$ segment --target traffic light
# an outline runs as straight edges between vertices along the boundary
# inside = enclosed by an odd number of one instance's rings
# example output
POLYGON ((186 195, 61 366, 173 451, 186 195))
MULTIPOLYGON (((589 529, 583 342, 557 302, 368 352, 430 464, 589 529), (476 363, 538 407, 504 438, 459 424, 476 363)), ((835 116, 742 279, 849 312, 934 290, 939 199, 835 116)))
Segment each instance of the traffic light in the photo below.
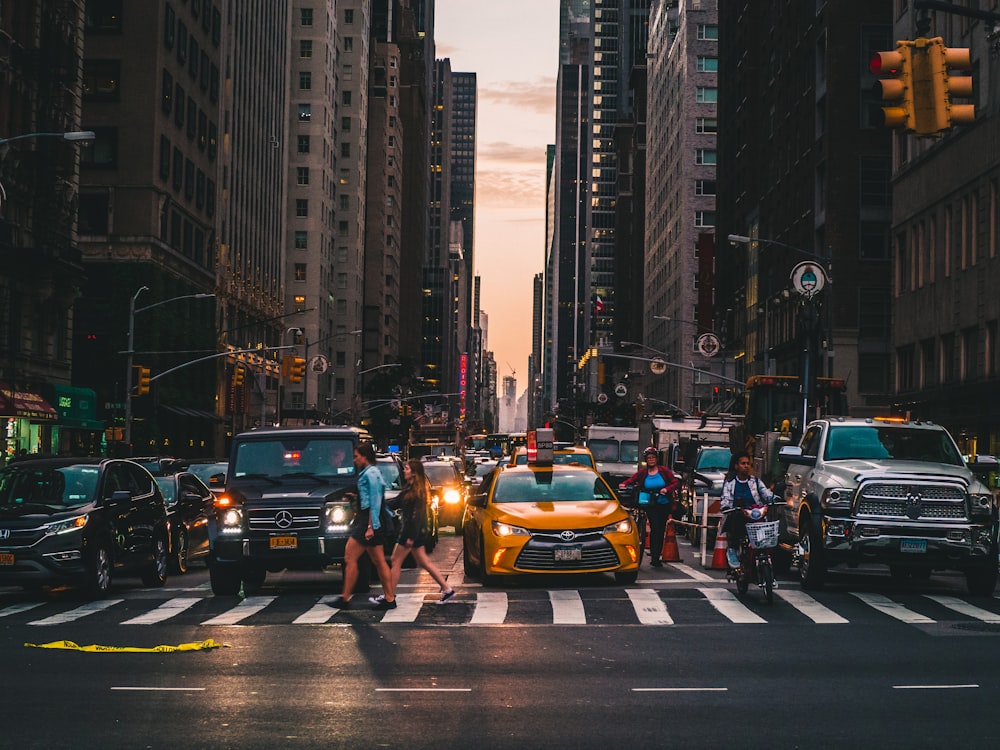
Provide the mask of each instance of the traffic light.
POLYGON ((291 383, 300 383, 305 375, 306 361, 304 358, 298 357, 291 357, 290 360, 288 376, 291 383))
POLYGON ((872 52, 869 62, 869 70, 873 75, 882 77, 874 86, 875 93, 888 104, 881 108, 881 125, 898 130, 914 130, 914 97, 911 61, 912 41, 898 41, 895 51, 872 52))
POLYGON ((233 378, 233 386, 243 386, 245 370, 242 366, 237 365, 234 371, 233 378))
POLYGON ((150 386, 151 372, 149 368, 138 366, 133 367, 136 373, 136 395, 141 396, 148 394, 150 390, 150 386))
MULTIPOLYGON (((927 121, 934 129, 930 133, 937 133, 958 124, 968 124, 975 121, 975 107, 971 104, 955 104, 951 101, 953 97, 970 98, 973 94, 973 80, 971 75, 949 76, 951 70, 970 72, 972 68, 970 50, 966 48, 946 48, 941 37, 928 39, 925 46, 927 62, 926 100, 919 104, 927 109, 927 121)), ((921 97, 921 92, 918 87, 916 96, 921 97)))

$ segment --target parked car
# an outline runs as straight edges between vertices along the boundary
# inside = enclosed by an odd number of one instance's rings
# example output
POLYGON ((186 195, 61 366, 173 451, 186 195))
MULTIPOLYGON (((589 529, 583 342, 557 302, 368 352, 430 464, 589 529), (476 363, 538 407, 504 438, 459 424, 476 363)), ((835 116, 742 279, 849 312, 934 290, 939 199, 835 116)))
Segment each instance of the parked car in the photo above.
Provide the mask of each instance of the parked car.
POLYGON ((106 595, 115 576, 138 573, 146 587, 161 587, 166 582, 169 546, 167 512, 161 491, 148 470, 130 460, 62 457, 19 460, 0 470, 0 585, 20 585, 30 589, 50 584, 81 584, 93 598, 106 595))
POLYGON ((195 560, 206 559, 209 552, 209 519, 213 514, 214 493, 191 471, 181 471, 176 473, 154 477, 163 495, 167 510, 170 535, 170 550, 169 565, 171 574, 187 573, 190 563, 195 560))
POLYGON ((228 473, 228 461, 217 459, 208 459, 204 460, 192 460, 185 463, 185 469, 194 474, 216 495, 221 495, 225 489, 226 478, 228 473))

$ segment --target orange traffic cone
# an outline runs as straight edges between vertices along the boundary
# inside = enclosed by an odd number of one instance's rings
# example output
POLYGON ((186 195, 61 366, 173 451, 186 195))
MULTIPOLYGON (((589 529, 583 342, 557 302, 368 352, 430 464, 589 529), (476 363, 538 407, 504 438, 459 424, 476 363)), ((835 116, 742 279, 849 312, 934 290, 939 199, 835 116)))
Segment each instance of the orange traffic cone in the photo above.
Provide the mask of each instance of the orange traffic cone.
POLYGON ((680 561, 681 559, 676 539, 676 535, 673 526, 673 520, 669 519, 666 526, 666 530, 660 557, 660 561, 667 562, 680 561))
POLYGON ((650 549, 650 527, 647 518, 646 520, 644 516, 644 528, 642 529, 643 543, 643 547, 646 551, 650 549))
POLYGON ((726 559, 728 546, 726 533, 720 531, 717 533, 713 551, 713 555, 710 569, 728 569, 728 565, 726 559))

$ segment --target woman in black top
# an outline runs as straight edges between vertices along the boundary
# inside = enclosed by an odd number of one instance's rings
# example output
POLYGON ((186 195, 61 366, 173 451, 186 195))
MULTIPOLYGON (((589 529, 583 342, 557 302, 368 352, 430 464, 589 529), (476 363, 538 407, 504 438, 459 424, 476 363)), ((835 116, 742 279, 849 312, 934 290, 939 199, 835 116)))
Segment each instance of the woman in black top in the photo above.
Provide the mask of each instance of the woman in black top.
POLYGON ((457 593, 449 587, 443 575, 430 559, 425 546, 431 531, 429 522, 431 497, 431 489, 421 461, 412 459, 404 463, 403 472, 404 487, 399 497, 400 503, 401 528, 391 559, 391 572, 395 587, 399 580, 403 563, 408 554, 412 554, 413 558, 417 565, 428 573, 441 588, 441 594, 438 603, 445 603, 457 593))

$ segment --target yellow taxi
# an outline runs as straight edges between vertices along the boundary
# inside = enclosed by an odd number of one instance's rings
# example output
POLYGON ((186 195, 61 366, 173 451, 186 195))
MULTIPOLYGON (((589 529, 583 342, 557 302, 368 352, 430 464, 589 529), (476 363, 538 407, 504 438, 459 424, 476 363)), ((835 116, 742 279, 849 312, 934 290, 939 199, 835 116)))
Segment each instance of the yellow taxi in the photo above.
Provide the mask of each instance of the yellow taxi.
POLYGON ((487 475, 468 502, 463 521, 463 561, 466 574, 479 576, 486 583, 495 583, 500 576, 532 574, 611 572, 618 583, 634 583, 638 574, 640 547, 637 529, 629 512, 622 506, 606 481, 591 468, 579 465, 553 464, 550 447, 548 452, 539 449, 537 458, 529 449, 527 464, 499 466, 487 475))

